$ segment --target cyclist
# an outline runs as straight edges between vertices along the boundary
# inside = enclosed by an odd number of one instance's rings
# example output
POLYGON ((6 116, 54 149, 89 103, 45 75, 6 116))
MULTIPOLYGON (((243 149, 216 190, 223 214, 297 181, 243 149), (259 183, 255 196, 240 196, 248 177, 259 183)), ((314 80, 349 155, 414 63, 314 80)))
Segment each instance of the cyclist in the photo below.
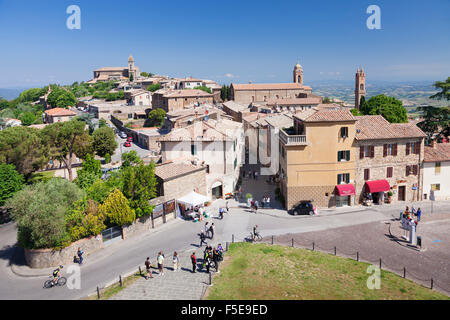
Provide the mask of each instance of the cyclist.
POLYGON ((60 269, 64 267, 63 266, 59 266, 59 268, 55 269, 53 272, 53 276, 52 285, 56 285, 58 280, 61 276, 60 269))

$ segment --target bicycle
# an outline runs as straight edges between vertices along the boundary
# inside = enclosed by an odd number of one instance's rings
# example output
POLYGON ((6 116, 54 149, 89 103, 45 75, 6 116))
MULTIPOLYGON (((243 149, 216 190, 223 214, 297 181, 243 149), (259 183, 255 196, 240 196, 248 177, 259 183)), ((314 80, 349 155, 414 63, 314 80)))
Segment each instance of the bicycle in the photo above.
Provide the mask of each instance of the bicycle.
MULTIPOLYGON (((44 284, 44 288, 50 288, 54 286, 63 286, 66 284, 67 280, 65 277, 58 277, 58 278, 55 285, 53 280, 54 278, 53 276, 49 276, 50 279, 45 281, 44 284)), ((63 267, 64 266, 60 266, 61 270, 63 267)))
POLYGON ((251 231, 249 239, 252 241, 261 241, 263 239, 261 235, 258 232, 255 236, 251 231))

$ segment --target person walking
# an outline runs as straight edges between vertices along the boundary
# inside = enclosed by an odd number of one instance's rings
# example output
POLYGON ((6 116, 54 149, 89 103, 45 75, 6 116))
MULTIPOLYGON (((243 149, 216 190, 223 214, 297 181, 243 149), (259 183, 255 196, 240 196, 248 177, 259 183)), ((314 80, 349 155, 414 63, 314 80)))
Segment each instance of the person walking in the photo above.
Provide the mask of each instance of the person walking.
POLYGON ((257 200, 256 200, 254 204, 255 210, 255 215, 257 212, 259 204, 257 200))
POLYGON ((270 208, 270 198, 269 194, 266 198, 266 207, 269 208, 270 208))
POLYGON ((208 236, 209 231, 210 227, 208 222, 205 222, 204 230, 205 234, 205 236, 208 236))
POLYGON ((179 270, 179 258, 177 252, 175 251, 173 255, 173 271, 175 272, 179 270))
POLYGON ((220 273, 219 268, 220 256, 218 251, 215 247, 213 250, 213 259, 215 267, 217 273, 220 273))
POLYGON ((207 273, 211 272, 210 271, 211 262, 211 258, 209 252, 208 252, 206 256, 205 264, 207 273))
POLYGON ((158 267, 159 273, 160 275, 164 275, 163 268, 164 260, 164 256, 162 252, 163 251, 160 251, 157 258, 158 267))
POLYGON ((226 210, 228 214, 229 212, 229 201, 227 201, 226 204, 226 210))
POLYGON ((204 240, 206 240, 206 236, 203 230, 201 230, 200 235, 200 247, 202 247, 203 242, 206 246, 207 244, 208 243, 204 240))
POLYGON ((192 270, 193 273, 196 273, 197 263, 197 259, 195 255, 195 252, 193 252, 191 256, 192 270))
POLYGON ((421 220, 421 216, 422 212, 420 208, 420 206, 417 211, 417 221, 420 221, 421 220))
POLYGON ((258 180, 258 173, 259 175, 258 171, 255 171, 254 176, 255 176, 255 180, 258 180))
POLYGON ((223 218, 224 210, 221 206, 221 208, 219 208, 219 217, 222 221, 223 218))
POLYGON ((215 229, 214 231, 215 228, 214 223, 212 223, 210 229, 209 228, 211 235, 210 239, 212 240, 214 237, 214 233, 215 229))
POLYGON ((146 280, 147 280, 150 278, 148 277, 153 278, 151 268, 151 264, 150 259, 148 256, 145 262, 146 272, 146 280))
POLYGON ((80 247, 79 246, 77 253, 79 260, 79 262, 80 266, 83 262, 83 258, 82 256, 84 253, 80 247))

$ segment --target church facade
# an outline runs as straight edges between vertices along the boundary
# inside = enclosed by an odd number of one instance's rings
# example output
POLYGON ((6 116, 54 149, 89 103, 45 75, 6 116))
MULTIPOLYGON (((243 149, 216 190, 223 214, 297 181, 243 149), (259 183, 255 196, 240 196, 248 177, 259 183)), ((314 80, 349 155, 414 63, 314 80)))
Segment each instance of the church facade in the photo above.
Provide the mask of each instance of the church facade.
POLYGON ((243 104, 260 103, 267 103, 269 100, 280 99, 307 98, 311 95, 312 91, 311 87, 303 85, 303 70, 300 64, 297 63, 294 68, 293 73, 293 82, 291 83, 256 84, 248 83, 250 84, 236 84, 232 83, 230 87, 230 100, 234 100, 235 102, 243 104))
POLYGON ((134 80, 135 79, 140 76, 140 70, 135 64, 134 58, 130 55, 128 62, 128 67, 104 67, 97 69, 93 71, 94 75, 94 79, 89 82, 93 83, 105 81, 114 81, 129 80, 132 75, 134 80))

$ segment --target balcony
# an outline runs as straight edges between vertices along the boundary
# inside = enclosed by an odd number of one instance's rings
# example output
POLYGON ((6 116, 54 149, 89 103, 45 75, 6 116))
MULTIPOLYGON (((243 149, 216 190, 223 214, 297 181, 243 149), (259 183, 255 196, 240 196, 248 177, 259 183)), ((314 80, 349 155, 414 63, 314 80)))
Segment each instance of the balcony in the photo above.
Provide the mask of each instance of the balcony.
POLYGON ((280 129, 279 132, 280 141, 285 145, 288 146, 302 146, 307 145, 306 136, 307 135, 292 135, 287 133, 282 129, 280 129))

